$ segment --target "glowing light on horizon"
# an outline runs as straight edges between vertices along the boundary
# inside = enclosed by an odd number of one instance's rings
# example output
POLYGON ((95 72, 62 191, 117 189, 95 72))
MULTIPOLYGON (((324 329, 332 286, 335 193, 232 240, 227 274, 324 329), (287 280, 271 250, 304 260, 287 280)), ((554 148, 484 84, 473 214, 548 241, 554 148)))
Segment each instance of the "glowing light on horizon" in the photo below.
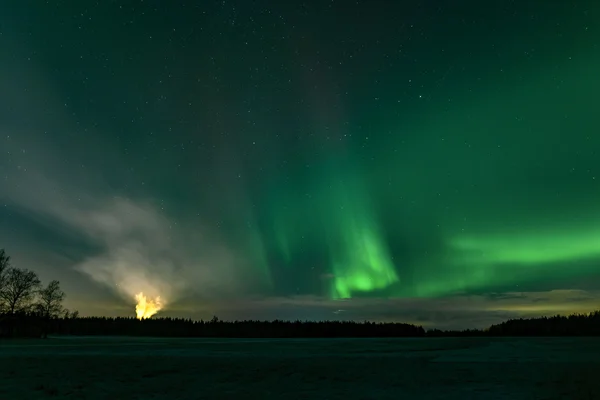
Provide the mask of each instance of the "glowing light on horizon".
POLYGON ((136 318, 140 320, 150 318, 163 308, 160 296, 158 296, 154 299, 148 298, 142 293, 144 292, 140 292, 134 296, 137 302, 136 307, 136 318))

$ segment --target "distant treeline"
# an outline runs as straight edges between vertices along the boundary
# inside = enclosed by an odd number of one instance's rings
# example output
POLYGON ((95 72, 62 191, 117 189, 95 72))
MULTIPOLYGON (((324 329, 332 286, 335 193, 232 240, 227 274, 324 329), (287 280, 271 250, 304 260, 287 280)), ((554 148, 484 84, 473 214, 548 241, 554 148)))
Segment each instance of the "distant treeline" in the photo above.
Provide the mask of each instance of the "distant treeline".
POLYGON ((280 320, 268 321, 223 321, 215 317, 209 321, 196 321, 178 318, 153 318, 140 321, 134 318, 84 317, 68 315, 47 320, 36 314, 23 314, 14 316, 13 326, 21 335, 39 336, 42 331, 39 327, 43 323, 48 333, 56 335, 101 336, 193 337, 254 338, 309 338, 424 337, 457 337, 540 336, 600 336, 600 310, 590 314, 509 320, 484 330, 445 331, 437 330, 426 330, 422 327, 409 324, 342 321, 284 321, 280 320))
POLYGON ((43 287, 35 272, 15 268, 10 265, 10 258, 0 248, 0 337, 44 337, 48 335, 109 336, 197 337, 276 338, 319 338, 412 337, 509 336, 600 336, 600 311, 587 314, 510 320, 490 327, 484 330, 443 331, 439 330, 426 330, 422 327, 403 323, 385 323, 342 321, 258 321, 254 320, 238 321, 223 321, 215 317, 209 321, 174 318, 155 318, 140 320, 135 318, 79 317, 78 312, 70 312, 61 306, 65 296, 56 280, 43 287))
MULTIPOLYGON (((86 317, 82 318, 58 318, 53 320, 50 331, 54 334, 65 335, 103 335, 170 337, 211 337, 282 338, 350 337, 419 337, 425 335, 425 330, 421 327, 400 323, 388 323, 384 324, 329 321, 318 322, 304 321, 222 321, 215 317, 209 321, 195 321, 188 319, 166 318, 155 318, 140 320, 129 318, 86 317)), ((35 323, 34 317, 30 322, 35 323)))
POLYGON ((596 311, 589 314, 577 314, 566 316, 545 317, 526 319, 512 319, 496 325, 492 325, 487 332, 488 335, 495 336, 600 336, 600 311, 596 311))

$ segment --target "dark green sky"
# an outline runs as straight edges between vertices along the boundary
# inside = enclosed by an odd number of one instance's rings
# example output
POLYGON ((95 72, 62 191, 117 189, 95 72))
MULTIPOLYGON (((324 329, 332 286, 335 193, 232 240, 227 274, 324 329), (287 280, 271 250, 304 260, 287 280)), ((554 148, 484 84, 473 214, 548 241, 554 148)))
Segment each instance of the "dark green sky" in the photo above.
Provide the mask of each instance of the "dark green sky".
POLYGON ((591 310, 600 306, 600 7, 593 1, 418 1, 262 1, 161 2, 157 1, 81 2, 8 1, 0 9, 0 242, 18 266, 36 269, 44 280, 59 278, 69 297, 68 305, 86 314, 132 315, 135 292, 161 295, 167 304, 163 314, 223 318, 332 318, 400 320, 444 327, 482 326, 510 316, 591 310))

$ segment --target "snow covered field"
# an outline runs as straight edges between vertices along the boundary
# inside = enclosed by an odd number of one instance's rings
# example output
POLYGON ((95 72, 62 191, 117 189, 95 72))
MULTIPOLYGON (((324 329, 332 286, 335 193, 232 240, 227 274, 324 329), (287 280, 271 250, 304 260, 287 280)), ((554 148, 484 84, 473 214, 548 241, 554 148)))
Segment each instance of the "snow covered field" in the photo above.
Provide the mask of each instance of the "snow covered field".
POLYGON ((0 399, 128 399, 329 399, 484 399, 488 400, 501 399, 600 399, 600 338, 500 338, 354 339, 292 339, 288 340, 206 339, 95 338, 70 337, 22 341, 0 341, 0 399))

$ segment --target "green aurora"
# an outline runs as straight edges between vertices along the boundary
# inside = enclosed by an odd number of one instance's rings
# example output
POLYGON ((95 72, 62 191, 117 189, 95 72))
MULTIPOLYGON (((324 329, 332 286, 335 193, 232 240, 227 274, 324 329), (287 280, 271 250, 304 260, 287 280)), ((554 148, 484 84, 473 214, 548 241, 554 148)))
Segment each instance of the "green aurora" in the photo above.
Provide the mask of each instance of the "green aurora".
POLYGON ((329 318, 417 319, 424 314, 392 314, 401 301, 409 311, 421 304, 442 310, 451 300, 478 297, 481 312, 582 310, 600 299, 600 212, 600 9, 595 2, 460 2, 436 5, 436 13, 410 2, 238 2, 204 2, 193 11, 182 6, 150 4, 119 8, 114 3, 37 5, 35 17, 26 3, 0 11, 0 43, 10 56, 0 64, 0 149, 6 156, 0 158, 0 243, 19 265, 42 270, 41 275, 61 280, 72 307, 85 313, 129 313, 129 299, 118 288, 120 276, 161 283, 169 291, 167 313, 194 317, 329 318), (587 293, 585 306, 572 306, 566 296, 576 290, 587 293), (522 303, 489 303, 516 293, 528 293, 522 303), (103 265, 100 279, 93 269, 81 274, 78 265, 103 265), (536 293, 554 293, 545 309, 536 293), (71 22, 56 26, 57 19, 71 22))
MULTIPOLYGON (((263 220, 264 232, 253 231, 252 235, 263 236, 271 246, 266 252, 273 255, 272 269, 280 264, 305 269, 306 254, 320 247, 315 253, 328 255, 316 261, 330 277, 326 292, 332 299, 370 296, 398 296, 435 297, 501 287, 505 289, 538 280, 541 274, 552 277, 564 276, 565 272, 554 270, 557 264, 568 265, 569 277, 584 275, 594 270, 585 261, 600 258, 600 232, 597 227, 600 193, 600 176, 595 176, 596 138, 595 130, 600 124, 594 101, 600 91, 599 60, 582 54, 578 62, 563 60, 564 75, 559 78, 552 72, 532 72, 526 83, 498 88, 491 97, 488 90, 475 97, 469 96, 441 114, 435 122, 413 122, 411 126, 425 125, 414 135, 421 139, 407 145, 403 135, 398 135, 400 143, 388 142, 395 135, 387 135, 382 145, 395 149, 408 148, 376 162, 361 162, 362 148, 352 155, 353 148, 338 149, 337 154, 345 154, 344 161, 323 163, 313 168, 314 174, 304 175, 292 190, 274 190, 263 220), (426 249, 408 264, 400 257, 395 259, 390 249, 400 244, 393 234, 399 229, 389 224, 410 212, 425 219, 438 217, 434 235, 440 235, 440 249, 426 249), (535 191, 515 190, 522 185, 530 185, 535 191), (437 183, 425 188, 416 179, 437 183), (542 136, 533 137, 526 132, 545 132, 542 136), (372 197, 379 197, 379 208, 373 205, 372 197), (429 154, 427 159, 414 159, 415 155, 429 154), (487 148, 487 153, 478 152, 477 147, 487 148), (403 205, 412 211, 394 209, 403 205), (506 114, 516 116, 506 122, 506 114), (566 139, 571 147, 565 152, 566 139), (558 80, 561 85, 547 85, 558 80), (444 201, 431 201, 434 196, 444 201)), ((407 215, 408 224, 414 223, 413 216, 407 215)))

